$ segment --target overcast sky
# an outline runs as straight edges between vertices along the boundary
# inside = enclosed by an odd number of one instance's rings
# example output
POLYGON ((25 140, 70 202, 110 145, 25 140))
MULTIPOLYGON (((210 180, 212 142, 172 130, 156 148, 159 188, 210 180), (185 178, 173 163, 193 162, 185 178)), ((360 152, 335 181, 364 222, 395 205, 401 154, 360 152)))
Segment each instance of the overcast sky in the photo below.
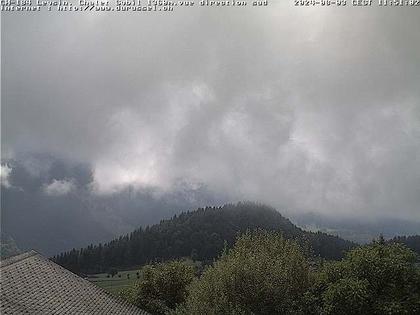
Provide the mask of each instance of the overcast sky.
MULTIPOLYGON (((3 159, 26 153, 47 153, 93 165, 95 193, 112 193, 130 184, 142 187, 154 186, 169 191, 180 179, 193 186, 202 184, 214 191, 231 195, 233 199, 259 200, 275 206, 345 216, 392 216, 420 221, 420 9, 414 8, 298 8, 293 6, 293 1, 273 1, 269 8, 251 9, 194 9, 178 10, 172 14, 2 14, 2 141, 3 159)), ((56 181, 47 191, 52 194, 64 190, 66 183, 56 181)))

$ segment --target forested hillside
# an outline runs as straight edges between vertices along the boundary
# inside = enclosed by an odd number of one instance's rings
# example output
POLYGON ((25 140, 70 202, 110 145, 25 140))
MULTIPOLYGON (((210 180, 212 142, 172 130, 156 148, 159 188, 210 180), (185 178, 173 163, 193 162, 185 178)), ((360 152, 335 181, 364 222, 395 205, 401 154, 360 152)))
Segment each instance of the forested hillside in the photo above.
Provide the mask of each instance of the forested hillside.
POLYGON ((412 250, 419 254, 420 254, 420 235, 415 235, 411 236, 399 236, 395 237, 389 241, 392 242, 401 243, 405 245, 412 250))
POLYGON ((356 245, 335 236, 331 236, 320 232, 314 233, 304 231, 293 224, 274 209, 266 206, 253 203, 239 203, 235 205, 230 204, 220 207, 213 207, 201 208, 195 211, 183 213, 168 220, 161 221, 160 224, 138 229, 129 234, 114 240, 106 244, 92 245, 79 250, 75 249, 53 257, 53 260, 68 269, 78 273, 92 273, 108 271, 111 267, 121 268, 141 265, 155 261, 163 261, 183 257, 190 257, 194 260, 210 262, 220 255, 225 245, 231 247, 239 233, 258 228, 282 232, 285 237, 295 239, 309 248, 314 255, 329 259, 339 259, 343 257, 343 253, 356 245))

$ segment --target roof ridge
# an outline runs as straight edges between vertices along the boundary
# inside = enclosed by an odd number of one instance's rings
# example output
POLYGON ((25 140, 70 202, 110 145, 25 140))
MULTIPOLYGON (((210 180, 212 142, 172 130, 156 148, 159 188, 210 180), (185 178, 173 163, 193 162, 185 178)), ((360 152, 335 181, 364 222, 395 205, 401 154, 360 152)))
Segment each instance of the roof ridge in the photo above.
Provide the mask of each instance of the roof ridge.
POLYGON ((30 257, 36 254, 41 259, 47 262, 52 264, 54 268, 62 270, 65 273, 71 274, 71 276, 78 279, 82 282, 86 283, 87 286, 89 286, 93 287, 98 291, 103 293, 107 295, 110 299, 120 303, 121 304, 125 305, 127 307, 137 309, 141 311, 145 314, 148 314, 138 306, 133 304, 122 298, 113 294, 101 287, 71 271, 65 268, 51 259, 47 258, 33 250, 27 253, 33 252, 33 254, 26 257, 30 257))
POLYGON ((108 292, 104 289, 68 270, 51 260, 34 251, 30 251, 7 259, 1 263, 1 295, 0 314, 21 314, 22 309, 44 314, 58 313, 63 314, 89 314, 96 313, 106 314, 149 315, 147 312, 123 299, 108 292))
POLYGON ((26 259, 35 255, 39 255, 40 254, 33 250, 30 250, 30 251, 17 255, 10 257, 0 261, 0 267, 2 268, 13 264, 22 260, 26 259))

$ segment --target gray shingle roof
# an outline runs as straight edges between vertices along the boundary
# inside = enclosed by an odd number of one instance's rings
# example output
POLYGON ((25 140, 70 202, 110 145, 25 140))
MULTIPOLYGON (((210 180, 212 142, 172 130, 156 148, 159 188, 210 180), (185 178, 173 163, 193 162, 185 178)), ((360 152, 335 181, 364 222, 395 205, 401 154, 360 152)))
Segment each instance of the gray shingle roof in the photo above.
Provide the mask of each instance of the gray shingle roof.
POLYGON ((0 262, 0 281, 1 289, 0 314, 4 315, 37 314, 41 315, 56 314, 93 314, 104 315, 108 314, 143 315, 147 313, 115 297, 88 281, 81 278, 35 252, 31 251, 5 260, 0 262))

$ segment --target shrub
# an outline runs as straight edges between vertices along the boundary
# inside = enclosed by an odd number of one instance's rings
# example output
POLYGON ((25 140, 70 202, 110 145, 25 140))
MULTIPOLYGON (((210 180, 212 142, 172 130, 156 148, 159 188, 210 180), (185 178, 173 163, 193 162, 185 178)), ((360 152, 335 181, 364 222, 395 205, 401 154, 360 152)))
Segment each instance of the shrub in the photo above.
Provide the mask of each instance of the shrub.
POLYGON ((191 283, 195 275, 195 271, 193 266, 184 262, 178 261, 173 261, 169 262, 145 266, 142 273, 142 279, 130 288, 121 292, 120 296, 132 303, 153 314, 163 314, 175 308, 180 303, 184 302, 187 294, 186 290, 187 286, 191 283))
POLYGON ((369 289, 368 281, 349 278, 344 279, 341 279, 335 283, 329 286, 323 296, 325 301, 324 314, 344 314, 348 315, 371 314, 371 309, 370 300, 372 295, 369 289))
POLYGON ((186 303, 178 308, 173 314, 203 315, 220 314, 296 314, 304 295, 309 286, 309 265, 299 245, 295 241, 286 240, 278 233, 262 231, 248 232, 238 238, 233 249, 223 254, 219 261, 205 271, 202 276, 191 285, 186 303))
POLYGON ((386 244, 377 242, 370 245, 360 247, 349 252, 346 258, 339 262, 335 262, 326 266, 327 289, 324 296, 326 314, 420 314, 420 276, 419 269, 416 265, 417 255, 402 244, 386 244), (346 309, 344 313, 337 311, 346 309), (358 313, 356 310, 364 310, 358 313))

